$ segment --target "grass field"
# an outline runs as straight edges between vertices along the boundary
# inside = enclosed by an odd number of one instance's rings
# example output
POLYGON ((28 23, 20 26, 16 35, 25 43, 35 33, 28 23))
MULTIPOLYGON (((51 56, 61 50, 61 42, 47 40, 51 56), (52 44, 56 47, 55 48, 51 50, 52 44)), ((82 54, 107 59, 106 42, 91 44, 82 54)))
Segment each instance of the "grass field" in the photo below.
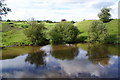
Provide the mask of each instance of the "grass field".
MULTIPOLYGON (((85 20, 87 21, 83 21, 75 23, 74 25, 77 26, 80 31, 83 32, 81 35, 87 36, 88 33, 87 32, 91 23, 93 23, 91 22, 95 20, 85 20)), ((113 20, 107 23, 103 23, 105 24, 107 29, 108 29, 109 34, 112 35, 118 34, 118 19, 114 19, 116 20, 113 20)))
MULTIPOLYGON (((1 38, 0 47, 12 46, 17 45, 27 45, 31 44, 31 43, 26 36, 25 37, 24 31, 27 27, 28 26, 25 26, 29 24, 26 22, 2 22, 2 25, 0 27, 0 33, 1 37, 0 40, 1 38)), ((46 28, 48 28, 47 32, 56 24, 54 23, 46 23, 44 22, 46 28)))
MULTIPOLYGON (((0 47, 4 47, 12 45, 27 45, 32 43, 27 39, 27 38, 24 33, 24 30, 28 27, 29 27, 28 23, 26 22, 2 22, 2 25, 0 25, 0 36, 2 36, 0 39, 0 47)), ((75 26, 78 27, 79 31, 80 29, 81 34, 78 36, 81 37, 81 36, 84 37, 88 35, 88 34, 87 32, 91 23, 93 23, 91 22, 95 20, 85 20, 87 21, 83 21, 74 23, 75 26)), ((110 35, 116 36, 118 33, 118 19, 115 19, 107 23, 104 23, 106 26, 110 35)), ((47 32, 50 32, 48 31, 53 28, 56 23, 48 23, 44 22, 46 29, 47 27, 47 32)))
MULTIPOLYGON (((111 36, 108 42, 111 43, 120 43, 120 40, 119 42, 117 38, 120 37, 119 35, 118 37, 118 19, 113 19, 115 20, 111 20, 111 21, 107 23, 103 23, 105 24, 109 34, 111 36)), ((85 21, 77 22, 74 24, 77 28, 78 26, 79 31, 80 29, 81 35, 80 33, 79 37, 83 36, 82 37, 88 36, 89 33, 87 32, 91 23, 93 23, 91 22, 95 20, 87 20, 85 21)), ((83 38, 83 40, 84 40, 84 39, 83 38)))

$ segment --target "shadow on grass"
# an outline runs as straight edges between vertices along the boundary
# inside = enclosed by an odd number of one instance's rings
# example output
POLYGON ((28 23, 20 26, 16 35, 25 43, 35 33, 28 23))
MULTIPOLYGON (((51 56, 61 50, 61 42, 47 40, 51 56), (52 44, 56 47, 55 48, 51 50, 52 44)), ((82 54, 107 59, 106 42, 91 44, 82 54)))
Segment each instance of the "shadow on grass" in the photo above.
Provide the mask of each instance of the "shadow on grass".
POLYGON ((86 42, 87 38, 87 36, 79 36, 76 41, 77 43, 82 42, 86 42))
POLYGON ((106 39, 105 43, 120 43, 119 39, 118 41, 118 36, 116 35, 108 35, 110 36, 106 39))

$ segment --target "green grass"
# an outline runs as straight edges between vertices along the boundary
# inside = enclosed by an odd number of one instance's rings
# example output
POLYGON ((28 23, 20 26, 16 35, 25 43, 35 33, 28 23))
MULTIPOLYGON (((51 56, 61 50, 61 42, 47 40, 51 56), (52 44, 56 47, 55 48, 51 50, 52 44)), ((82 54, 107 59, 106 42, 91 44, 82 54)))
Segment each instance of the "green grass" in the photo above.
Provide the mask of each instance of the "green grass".
MULTIPOLYGON (((2 33, 1 31, 2 35, 2 43, 0 41, 0 45, 1 43, 2 45, 1 44, 0 47, 1 47, 13 45, 25 45, 30 43, 30 42, 25 35, 23 31, 24 31, 24 28, 23 28, 19 26, 15 25, 17 23, 12 24, 6 23, 8 22, 3 22, 2 25, 2 33), (11 27, 12 26, 14 27, 11 27)), ((12 21, 12 23, 13 23, 13 22, 12 21)))
POLYGON ((25 44, 25 41, 27 41, 27 37, 24 35, 23 30, 25 29, 13 29, 13 30, 3 33, 3 38, 2 36, 3 40, 3 46, 15 45, 18 44, 16 45, 25 44))
MULTIPOLYGON (((118 19, 113 19, 115 20, 111 20, 111 21, 107 23, 103 23, 105 24, 109 34, 111 36, 109 40, 108 39, 108 43, 120 43, 120 41, 117 41, 118 36, 119 38, 118 33, 118 19)), ((87 21, 83 21, 75 23, 74 25, 77 26, 81 33, 79 36, 79 37, 84 37, 88 36, 89 33, 87 32, 89 28, 90 24, 95 20, 85 20, 87 21)), ((82 38, 80 38, 80 39, 81 39, 82 38)), ((83 40, 84 40, 84 39, 83 38, 83 40)))
POLYGON ((77 22, 74 24, 77 28, 78 26, 78 28, 80 31, 82 36, 87 36, 88 33, 87 32, 89 27, 93 20, 87 20, 85 21, 77 22))
MULTIPOLYGON (((31 44, 31 43, 26 36, 25 37, 24 31, 26 28, 21 26, 25 25, 29 25, 28 24, 27 22, 2 22, 2 26, 0 26, 1 29, 0 30, 1 30, 0 35, 3 37, 0 38, 1 42, 0 43, 0 47, 4 47, 12 45, 27 45, 31 44), (9 23, 13 23, 14 24, 9 24, 9 23), (14 27, 11 27, 12 26, 14 27)), ((56 24, 54 23, 44 23, 46 28, 47 28, 47 32, 49 32, 49 30, 56 24)))
MULTIPOLYGON (((2 22, 2 24, 0 24, 0 37, 1 35, 0 40, 0 47, 8 46, 13 45, 26 45, 31 44, 31 43, 25 35, 24 33, 24 29, 27 27, 22 27, 28 25, 28 22, 2 22), (9 24, 9 23, 13 23, 14 24, 9 24)), ((91 23, 93 23, 91 22, 95 20, 85 20, 87 21, 83 21, 74 23, 75 26, 78 27, 79 31, 80 29, 81 34, 78 36, 81 37, 82 35, 84 41, 85 39, 85 37, 89 35, 88 34, 87 32, 91 23)), ((108 30, 109 34, 114 36, 118 34, 118 19, 115 19, 107 23, 104 23, 106 26, 108 30)), ((56 23, 48 23, 44 22, 45 26, 47 29, 46 33, 47 32, 48 32, 53 28, 56 23)), ((113 39, 115 42, 114 38, 113 39)))
POLYGON ((110 23, 105 23, 108 30, 109 34, 114 35, 114 34, 118 34, 118 19, 116 19, 109 22, 110 23))
MULTIPOLYGON (((77 26, 81 33, 82 31, 83 33, 81 35, 87 36, 88 33, 87 32, 91 23, 93 23, 91 22, 95 20, 85 20, 87 21, 83 21, 75 23, 74 25, 77 26)), ((107 29, 108 29, 109 34, 114 35, 114 34, 118 34, 118 19, 114 19, 116 20, 113 20, 107 23, 103 23, 105 24, 107 29)))

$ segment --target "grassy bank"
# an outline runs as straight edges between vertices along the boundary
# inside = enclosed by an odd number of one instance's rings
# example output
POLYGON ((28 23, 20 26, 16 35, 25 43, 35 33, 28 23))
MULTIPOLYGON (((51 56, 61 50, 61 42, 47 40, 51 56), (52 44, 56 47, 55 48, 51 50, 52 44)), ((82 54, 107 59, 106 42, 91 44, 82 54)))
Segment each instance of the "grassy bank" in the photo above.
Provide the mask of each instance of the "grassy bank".
MULTIPOLYGON (((2 35, 1 39, 0 40, 3 40, 1 41, 0 42, 0 47, 4 47, 14 45, 12 46, 17 45, 30 45, 31 43, 25 35, 24 32, 25 29, 29 27, 28 23, 26 22, 2 22, 2 25, 0 25, 0 35, 2 35)), ((108 32, 110 35, 111 36, 108 42, 111 43, 118 43, 116 38, 118 37, 118 20, 116 19, 114 20, 109 21, 111 22, 105 23, 104 23, 106 26, 108 30, 108 32)), ((93 20, 85 20, 87 21, 83 21, 74 23, 75 26, 77 26, 81 33, 78 38, 79 38, 78 41, 78 42, 82 42, 85 41, 88 35, 88 33, 87 32, 89 27, 93 20)), ((47 32, 49 32, 49 30, 57 23, 48 23, 44 22, 45 24, 46 29, 47 27, 47 32)))
MULTIPOLYGON (((1 37, 0 40, 1 38, 0 47, 13 46, 18 45, 16 46, 27 45, 31 45, 32 44, 28 39, 24 33, 24 30, 29 27, 28 22, 2 22, 2 25, 0 27, 0 33, 1 37)), ((56 24, 54 23, 47 23, 43 22, 45 23, 45 27, 49 29, 48 30, 47 32, 56 24)))
MULTIPOLYGON (((107 23, 103 23, 105 24, 107 29, 110 36, 110 39, 108 39, 108 43, 114 43, 120 43, 120 41, 118 42, 118 40, 117 40, 119 36, 118 35, 118 19, 113 19, 115 20, 111 20, 111 21, 107 23)), ((90 24, 95 20, 87 20, 85 21, 77 22, 73 25, 77 26, 81 33, 79 36, 81 40, 81 41, 85 41, 85 40, 89 33, 87 32, 89 28, 90 24)))

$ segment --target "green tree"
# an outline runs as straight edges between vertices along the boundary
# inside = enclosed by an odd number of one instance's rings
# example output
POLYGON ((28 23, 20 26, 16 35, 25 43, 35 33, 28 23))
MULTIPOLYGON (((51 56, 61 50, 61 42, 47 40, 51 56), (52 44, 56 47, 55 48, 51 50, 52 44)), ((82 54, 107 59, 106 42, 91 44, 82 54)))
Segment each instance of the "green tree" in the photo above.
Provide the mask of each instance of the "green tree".
POLYGON ((57 24, 56 24, 54 28, 50 30, 52 31, 49 32, 51 42, 55 44, 64 43, 70 43, 75 42, 79 33, 79 30, 76 28, 78 27, 76 27, 70 22, 61 22, 57 24))
POLYGON ((45 29, 47 28, 45 28, 43 23, 38 24, 37 22, 33 22, 33 20, 30 24, 30 27, 25 30, 24 32, 25 34, 32 43, 36 45, 42 45, 46 44, 47 40, 46 41, 45 29))
POLYGON ((108 36, 108 32, 104 24, 102 23, 104 22, 98 21, 93 21, 90 27, 89 26, 88 35, 88 42, 93 42, 94 43, 95 42, 104 43, 106 39, 108 36))
POLYGON ((12 21, 8 19, 7 22, 11 22, 12 21))
POLYGON ((61 21, 68 21, 65 19, 61 19, 61 21))
POLYGON ((0 19, 2 19, 1 15, 6 15, 10 10, 11 12, 11 9, 5 6, 7 5, 3 2, 6 0, 0 0, 0 19))
POLYGON ((104 8, 100 10, 102 11, 98 14, 98 18, 99 17, 101 21, 106 22, 110 21, 110 16, 111 18, 110 10, 112 9, 108 8, 104 8))

